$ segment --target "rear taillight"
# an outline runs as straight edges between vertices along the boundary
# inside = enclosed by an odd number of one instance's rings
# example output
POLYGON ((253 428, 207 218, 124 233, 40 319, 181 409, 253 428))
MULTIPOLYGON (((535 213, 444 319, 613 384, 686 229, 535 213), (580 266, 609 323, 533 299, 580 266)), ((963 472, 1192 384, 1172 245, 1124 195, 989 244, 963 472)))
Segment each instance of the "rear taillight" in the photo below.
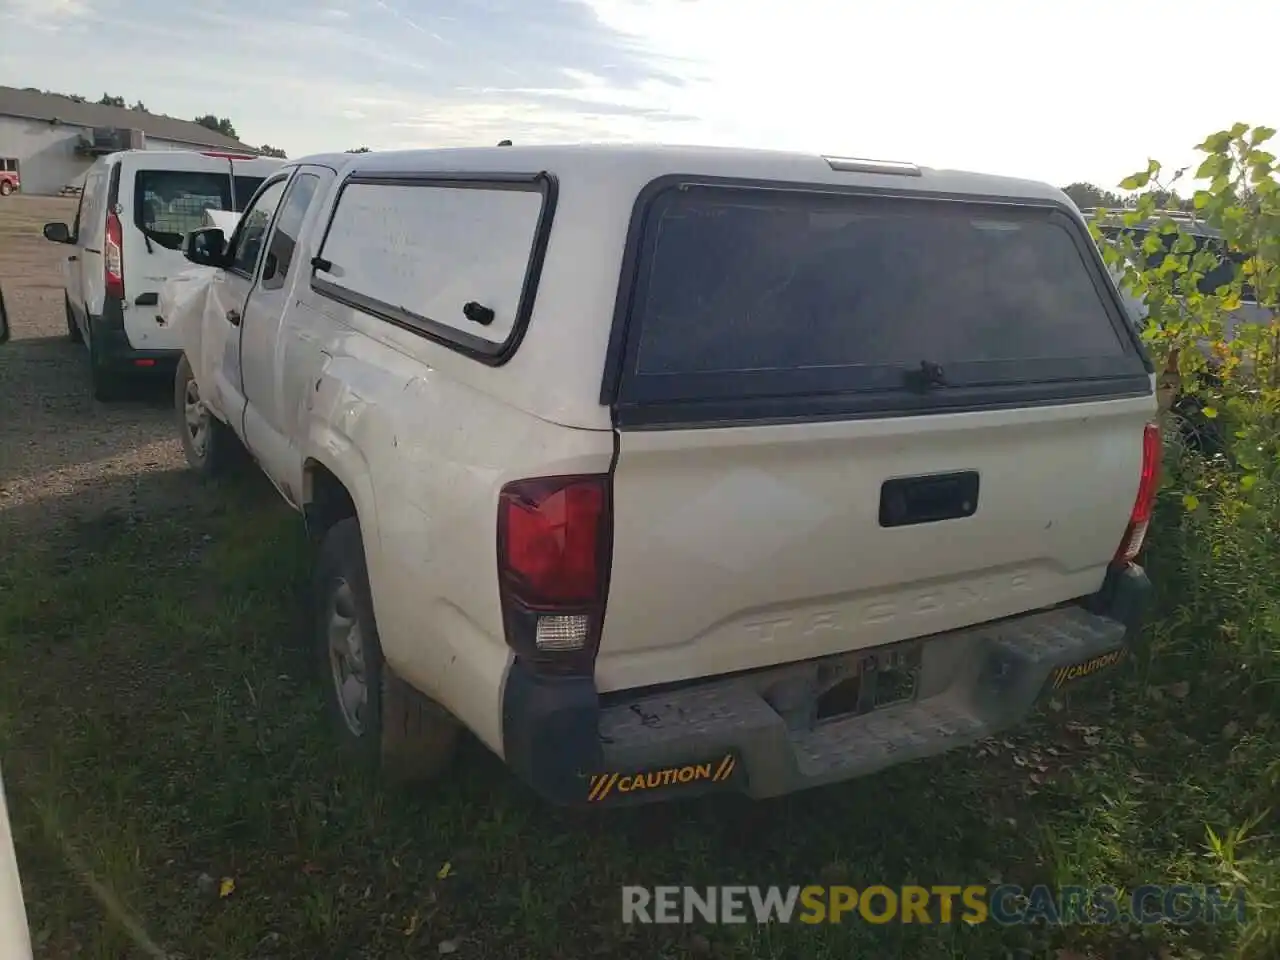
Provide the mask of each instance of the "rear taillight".
POLYGON ((1149 525, 1158 488, 1162 446, 1160 428, 1154 424, 1147 424, 1144 429, 1142 466, 1136 499, 1125 534, 1112 562, 1113 567, 1124 567, 1133 562, 1141 551, 1149 525))
POLYGON ((104 252, 104 276, 106 297, 120 299, 125 297, 122 261, 122 226, 116 213, 109 212, 106 218, 104 252))
POLYGON ((506 484, 499 494, 497 543, 499 587, 506 639, 516 654, 542 672, 566 675, 591 675, 602 628, 612 545, 612 513, 610 480, 606 474, 528 479, 506 484))

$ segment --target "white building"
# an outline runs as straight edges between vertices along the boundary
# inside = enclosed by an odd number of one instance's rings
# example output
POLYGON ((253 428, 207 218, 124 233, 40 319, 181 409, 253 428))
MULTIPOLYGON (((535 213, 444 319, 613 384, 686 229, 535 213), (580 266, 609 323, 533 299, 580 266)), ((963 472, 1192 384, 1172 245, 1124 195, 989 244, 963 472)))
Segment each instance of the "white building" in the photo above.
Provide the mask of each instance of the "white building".
POLYGON ((121 149, 212 150, 256 154, 258 150, 193 122, 125 108, 76 101, 60 95, 0 86, 0 161, 16 161, 24 194, 56 195, 64 186, 78 185, 96 157, 121 149))

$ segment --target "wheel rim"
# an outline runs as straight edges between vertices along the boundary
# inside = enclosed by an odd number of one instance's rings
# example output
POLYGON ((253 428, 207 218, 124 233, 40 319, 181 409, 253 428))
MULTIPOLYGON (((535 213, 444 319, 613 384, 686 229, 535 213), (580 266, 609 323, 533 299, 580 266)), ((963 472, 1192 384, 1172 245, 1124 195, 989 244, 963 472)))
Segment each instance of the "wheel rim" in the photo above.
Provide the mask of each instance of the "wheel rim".
POLYGON ((184 394, 184 421, 193 451, 198 459, 203 459, 206 454, 210 429, 209 414, 200 397, 197 383, 192 379, 187 382, 184 394))
POLYGON ((357 617, 353 592, 345 580, 340 580, 334 592, 327 611, 326 626, 330 665, 336 700, 346 727, 356 737, 363 736, 365 729, 365 713, 368 702, 368 687, 363 636, 357 617))

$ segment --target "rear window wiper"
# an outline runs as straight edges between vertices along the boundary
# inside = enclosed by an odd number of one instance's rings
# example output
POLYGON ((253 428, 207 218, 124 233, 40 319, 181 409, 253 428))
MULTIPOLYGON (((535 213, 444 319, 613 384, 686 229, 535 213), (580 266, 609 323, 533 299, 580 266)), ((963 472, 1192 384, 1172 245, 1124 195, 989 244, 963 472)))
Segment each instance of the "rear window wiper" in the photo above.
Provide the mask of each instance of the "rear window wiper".
POLYGON ((920 392, 927 392, 933 389, 946 386, 944 370, 940 364, 927 360, 921 360, 918 369, 904 371, 903 377, 906 386, 920 392))

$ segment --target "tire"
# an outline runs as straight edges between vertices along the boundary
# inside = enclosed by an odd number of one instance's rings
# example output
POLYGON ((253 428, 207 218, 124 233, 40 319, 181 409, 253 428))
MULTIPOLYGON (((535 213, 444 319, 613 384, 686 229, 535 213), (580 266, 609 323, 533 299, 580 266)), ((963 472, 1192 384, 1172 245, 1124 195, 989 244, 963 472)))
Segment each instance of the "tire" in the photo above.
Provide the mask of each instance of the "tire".
POLYGON ((7 197, 13 193, 13 188, 12 183, 6 180, 7 181, 0 181, 0 196, 7 197))
POLYGON ((183 449, 188 465, 204 479, 214 479, 242 466, 248 458, 238 438, 230 428, 210 412, 200 399, 199 387, 185 353, 180 360, 175 375, 175 414, 183 449))
POLYGON ((313 638, 314 655, 325 690, 326 709, 344 751, 370 773, 390 782, 417 783, 437 778, 450 764, 456 751, 460 727, 447 711, 397 677, 383 659, 373 608, 360 528, 356 518, 341 519, 325 533, 321 543, 312 590, 313 638))
POLYGON ((112 402, 123 398, 126 394, 126 384, 120 375, 103 367, 95 347, 92 323, 88 327, 88 349, 92 397, 99 402, 112 402))
POLYGON ((79 344, 83 342, 83 335, 77 323, 68 297, 64 294, 64 303, 69 341, 75 344, 79 344))

